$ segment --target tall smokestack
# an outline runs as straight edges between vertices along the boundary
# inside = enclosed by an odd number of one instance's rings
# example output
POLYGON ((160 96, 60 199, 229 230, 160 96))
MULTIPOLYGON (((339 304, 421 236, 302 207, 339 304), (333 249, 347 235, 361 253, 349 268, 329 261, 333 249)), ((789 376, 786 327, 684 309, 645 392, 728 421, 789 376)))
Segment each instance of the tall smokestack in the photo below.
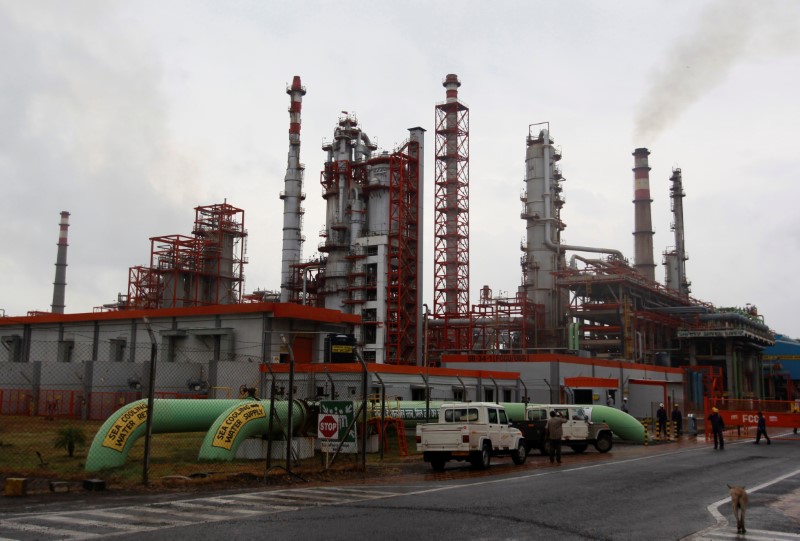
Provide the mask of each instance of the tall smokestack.
POLYGON ((279 195, 284 202, 283 237, 281 273, 281 287, 280 302, 290 302, 293 282, 293 270, 292 265, 299 263, 302 253, 302 245, 304 241, 302 234, 302 217, 303 211, 301 203, 306 197, 302 192, 304 166, 300 162, 300 139, 302 96, 306 95, 306 90, 301 84, 300 76, 294 76, 291 86, 287 88, 287 92, 290 96, 289 152, 283 192, 279 195))
POLYGON ((670 191, 672 203, 673 225, 675 244, 674 249, 665 253, 665 286, 686 295, 690 293, 691 282, 687 280, 685 263, 688 258, 685 249, 684 221, 682 201, 685 196, 682 186, 682 174, 680 168, 675 168, 670 179, 672 184, 670 191))
POLYGON ((61 214, 57 256, 55 278, 53 292, 53 298, 51 308, 52 313, 63 314, 65 307, 66 274, 69 219, 70 213, 62 210, 61 214))
POLYGON ((435 318, 467 318, 469 311, 469 108, 458 99, 458 89, 461 84, 456 74, 448 74, 442 84, 446 90, 446 102, 436 105, 436 137, 435 148, 436 154, 434 246, 434 307, 433 314, 435 318))
POLYGON ((633 154, 635 159, 634 176, 634 198, 633 202, 635 206, 634 253, 634 267, 637 272, 650 280, 655 281, 655 265, 653 255, 653 236, 651 212, 651 206, 652 200, 650 195, 649 176, 650 169, 648 159, 650 152, 645 148, 636 148, 633 154))

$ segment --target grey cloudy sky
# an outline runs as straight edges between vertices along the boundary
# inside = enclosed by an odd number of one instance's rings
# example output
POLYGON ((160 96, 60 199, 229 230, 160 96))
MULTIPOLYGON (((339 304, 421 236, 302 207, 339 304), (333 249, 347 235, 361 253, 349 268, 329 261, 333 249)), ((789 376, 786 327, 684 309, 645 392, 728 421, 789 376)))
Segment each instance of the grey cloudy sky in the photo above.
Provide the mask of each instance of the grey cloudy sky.
POLYGON ((427 128, 426 301, 432 303, 433 106, 444 99, 443 77, 455 72, 461 80, 460 96, 470 107, 471 301, 485 283, 497 294, 514 291, 520 282, 519 245, 526 231, 520 216, 527 126, 546 120, 563 152, 565 243, 617 248, 633 258, 633 148, 649 147, 656 259, 673 244, 668 181, 673 167, 682 167, 689 277, 694 297, 721 307, 755 304, 773 330, 799 337, 800 218, 798 207, 800 161, 795 134, 800 123, 800 3, 790 0, 543 2, 206 1, 0 1, 0 170, 3 249, 0 253, 0 307, 8 317, 50 308, 60 210, 70 211, 66 312, 88 312, 127 290, 127 268, 149 263, 150 236, 191 233, 195 206, 226 202, 244 209, 249 236, 245 291, 279 288, 283 180, 288 146, 287 82, 299 74, 308 90, 303 103, 302 160, 306 165, 305 258, 313 255, 325 217, 318 172, 325 158, 320 143, 330 137, 341 110, 355 112, 364 130, 384 149, 393 149, 414 125, 427 128))

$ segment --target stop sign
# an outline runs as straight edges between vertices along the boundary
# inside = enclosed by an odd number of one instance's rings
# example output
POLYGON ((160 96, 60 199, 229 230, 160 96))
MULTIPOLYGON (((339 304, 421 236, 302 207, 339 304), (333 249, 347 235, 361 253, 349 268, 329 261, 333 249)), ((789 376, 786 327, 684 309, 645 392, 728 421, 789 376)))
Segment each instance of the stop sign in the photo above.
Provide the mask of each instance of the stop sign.
POLYGON ((334 439, 338 437, 339 424, 338 420, 335 416, 328 414, 320 414, 318 422, 318 432, 324 439, 334 439))

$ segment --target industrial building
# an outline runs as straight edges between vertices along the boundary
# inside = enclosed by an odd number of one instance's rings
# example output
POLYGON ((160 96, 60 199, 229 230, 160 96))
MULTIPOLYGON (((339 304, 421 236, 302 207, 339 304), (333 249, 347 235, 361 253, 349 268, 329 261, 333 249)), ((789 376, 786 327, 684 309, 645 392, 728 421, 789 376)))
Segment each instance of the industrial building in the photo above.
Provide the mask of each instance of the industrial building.
POLYGON ((222 361, 272 363, 285 361, 290 347, 298 364, 318 364, 330 359, 331 336, 347 337, 367 364, 403 366, 407 381, 394 391, 408 399, 419 398, 418 376, 433 368, 443 380, 435 398, 509 399, 618 401, 622 394, 640 400, 643 415, 652 400, 694 400, 710 389, 732 398, 778 398, 793 386, 766 384, 762 350, 775 344, 774 335, 754 306, 720 308, 691 297, 686 265, 682 170, 675 168, 669 181, 675 243, 664 251, 665 284, 656 282, 651 211, 649 149, 638 148, 633 152, 634 254, 632 263, 617 249, 565 244, 560 236, 565 227, 561 147, 556 146, 549 123, 531 124, 525 137, 525 177, 522 191, 520 281, 513 295, 495 296, 488 284, 480 287, 477 302, 472 303, 469 274, 469 109, 459 98, 460 81, 454 73, 444 77, 445 99, 434 107, 434 209, 423 209, 425 128, 413 127, 397 149, 379 150, 354 114, 343 113, 322 149, 325 155, 319 177, 327 212, 316 254, 304 254, 305 166, 300 162, 302 101, 307 92, 297 75, 289 86, 289 151, 281 199, 283 211, 281 281, 276 291, 243 291, 246 260, 245 211, 227 203, 197 206, 190 235, 172 234, 150 238, 150 263, 129 269, 127 292, 90 314, 65 314, 68 212, 62 212, 52 312, 0 319, 0 389, 28 385, 7 367, 13 363, 44 363, 36 382, 47 378, 46 363, 92 363, 79 385, 98 380, 89 374, 104 362, 130 362, 130 377, 113 383, 123 387, 141 375, 135 365, 148 359, 135 345, 146 344, 145 316, 158 330, 159 362, 179 363, 188 358, 202 366, 202 387, 236 386, 242 375, 222 361), (425 215, 433 219, 433 298, 430 306, 423 301, 423 227, 425 215), (512 373, 503 391, 480 376, 480 371, 512 373), (458 374, 470 369, 475 391, 470 394, 458 374))

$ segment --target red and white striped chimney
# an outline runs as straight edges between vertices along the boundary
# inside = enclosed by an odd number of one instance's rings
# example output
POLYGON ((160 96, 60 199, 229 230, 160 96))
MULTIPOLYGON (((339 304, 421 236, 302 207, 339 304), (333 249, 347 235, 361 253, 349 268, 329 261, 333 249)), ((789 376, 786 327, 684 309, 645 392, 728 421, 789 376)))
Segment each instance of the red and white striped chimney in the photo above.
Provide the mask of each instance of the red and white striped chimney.
POLYGON ((66 211, 61 211, 60 227, 55 276, 51 309, 52 313, 63 314, 65 307, 66 274, 69 219, 70 213, 66 211))
POLYGON ((653 239, 654 233, 652 229, 651 206, 652 200, 650 195, 649 176, 650 168, 648 158, 650 153, 647 148, 636 148, 633 154, 635 161, 633 170, 634 174, 634 196, 635 214, 634 245, 634 267, 637 272, 650 280, 655 281, 655 266, 653 254, 653 239))

